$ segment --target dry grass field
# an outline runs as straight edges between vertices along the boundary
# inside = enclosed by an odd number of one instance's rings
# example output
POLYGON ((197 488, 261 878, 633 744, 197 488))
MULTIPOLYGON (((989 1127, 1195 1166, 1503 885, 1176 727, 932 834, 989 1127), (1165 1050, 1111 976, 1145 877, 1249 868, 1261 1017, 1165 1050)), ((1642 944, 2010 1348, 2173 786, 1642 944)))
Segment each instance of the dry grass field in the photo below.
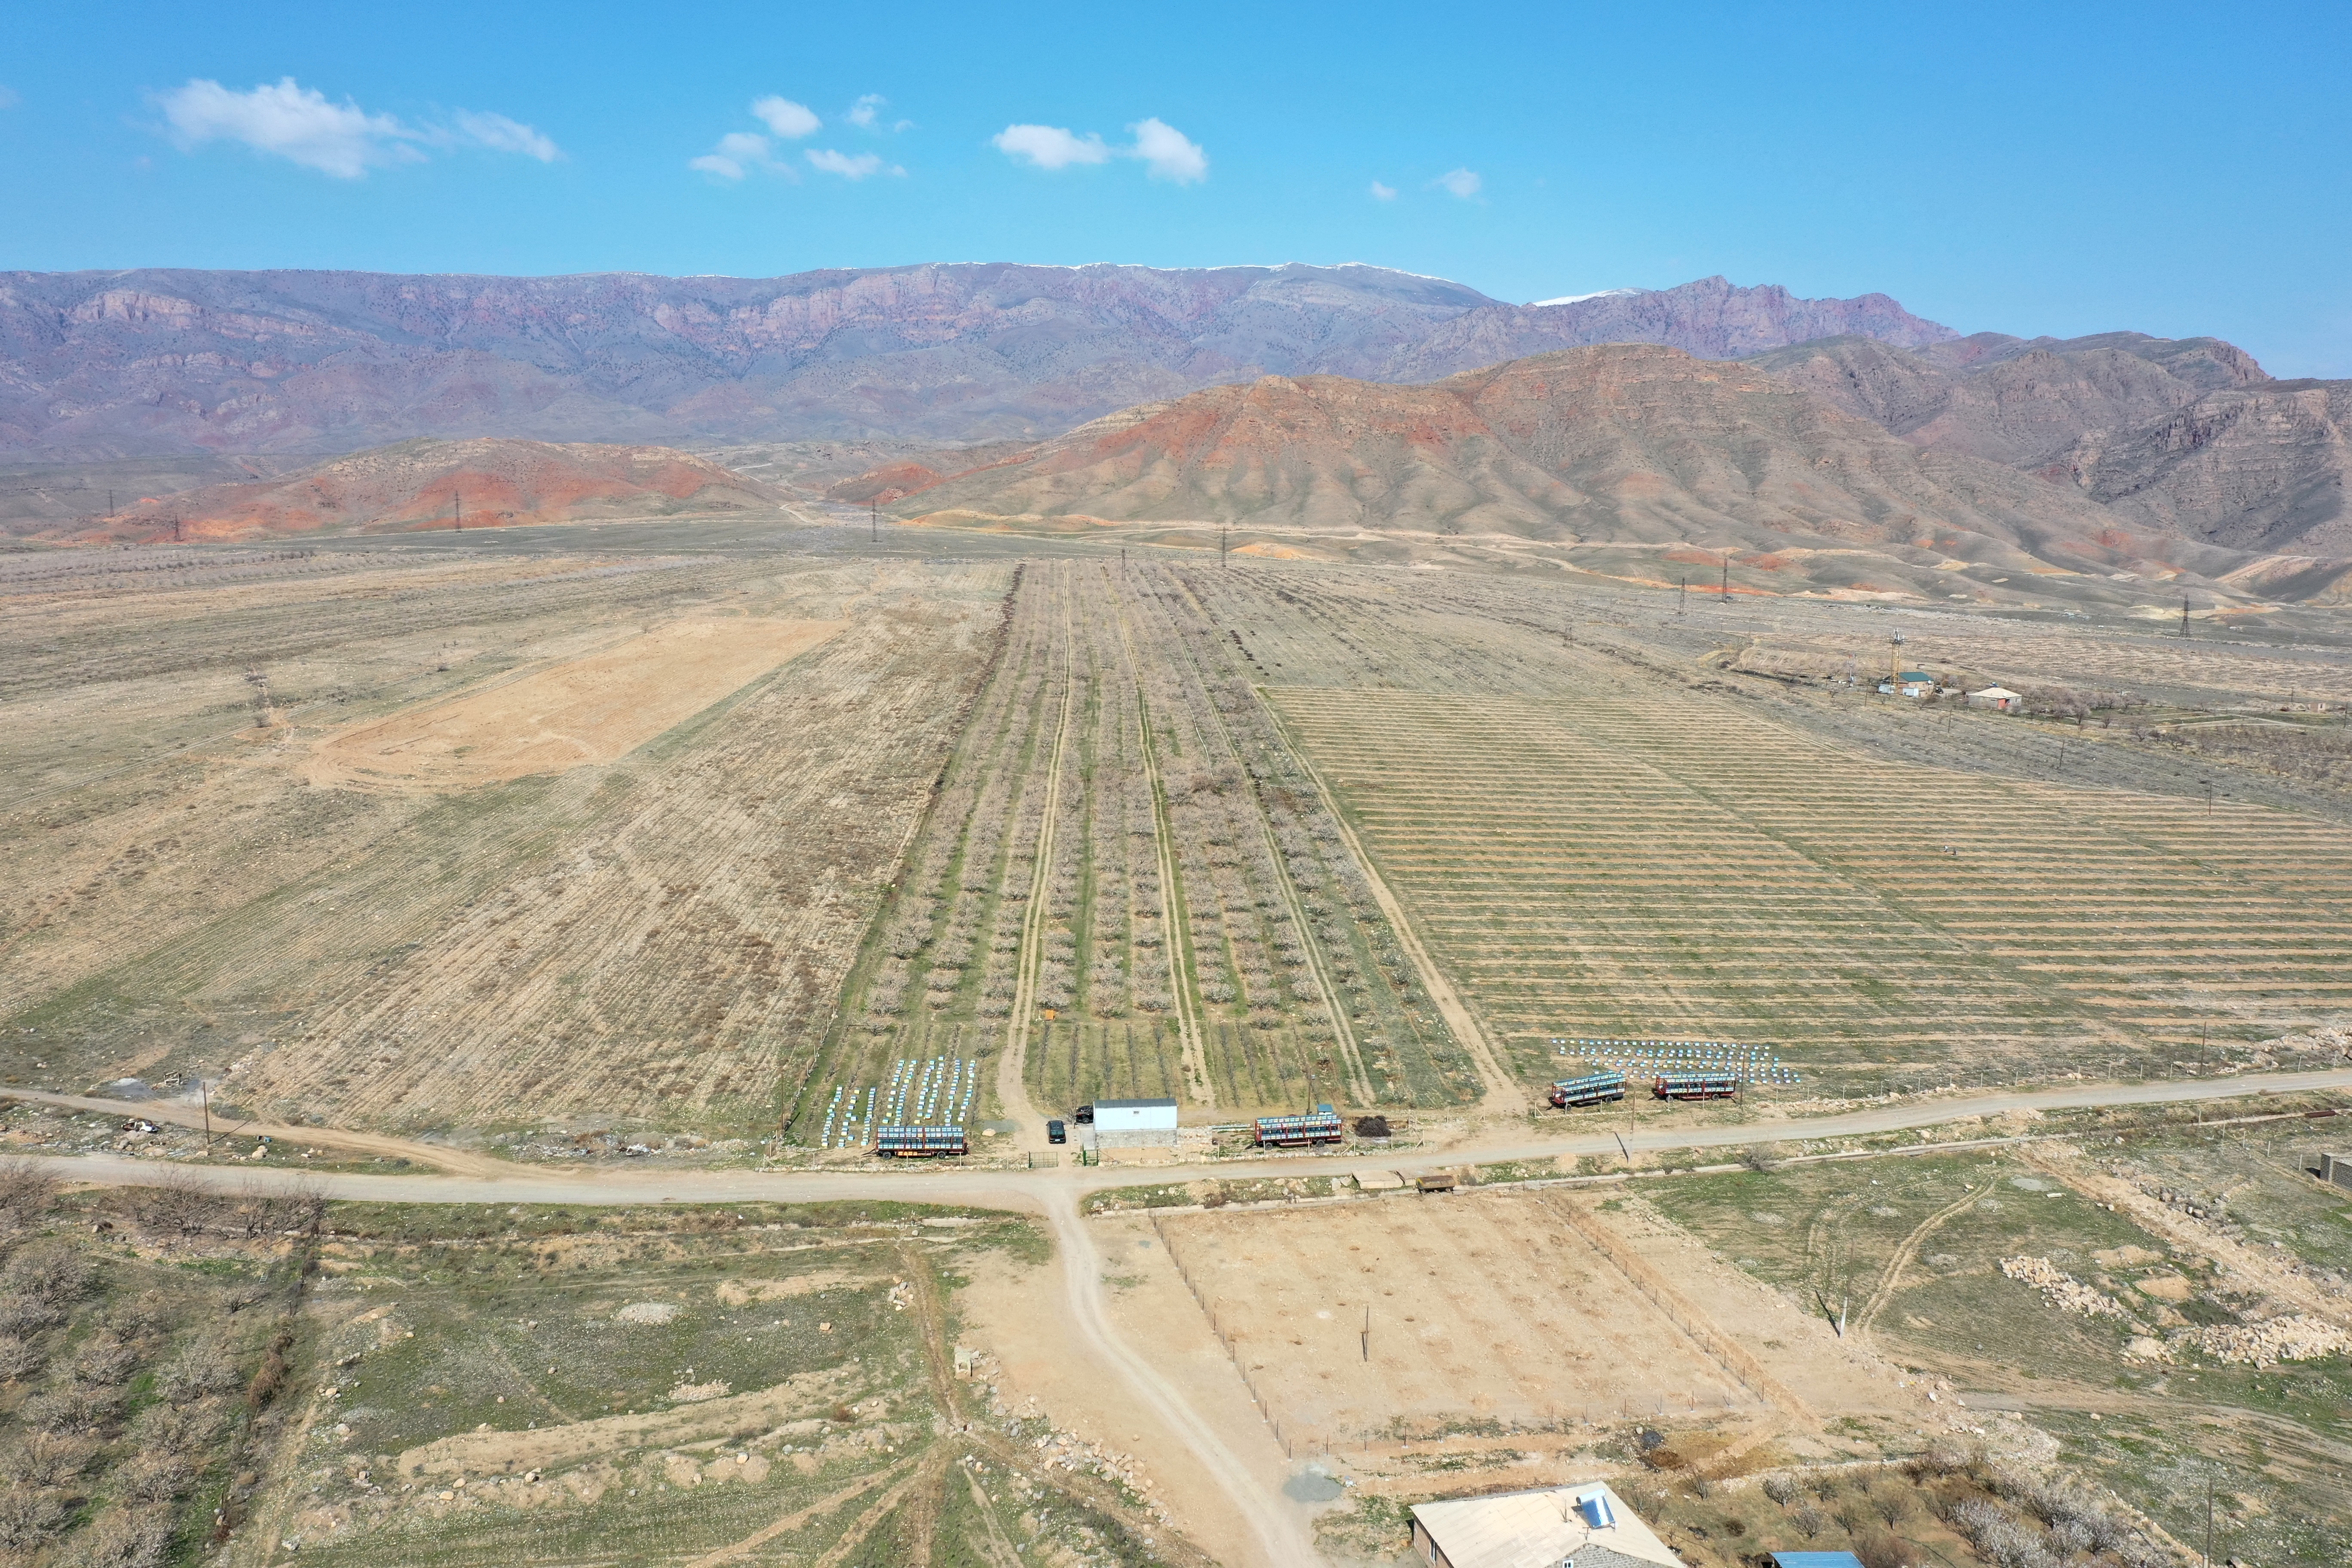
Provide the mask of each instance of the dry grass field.
POLYGON ((1496 1194, 1460 1203, 1399 1201, 1289 1213, 1186 1215, 1164 1220, 1160 1232, 1240 1370, 1295 1452, 1357 1449, 1458 1430, 1544 1432, 1674 1415, 1759 1413, 1762 1403, 1716 1355, 1638 1290, 1630 1279, 1540 1195, 1496 1194))
POLYGON ((668 1124, 710 1137, 761 1130, 794 1083, 989 661, 1011 568, 831 560, 819 553, 596 555, 567 552, 128 551, 11 557, 0 570, 11 603, 0 688, 0 879, 6 887, 0 985, 7 1079, 77 1089, 131 1075, 168 1087, 204 1073, 220 1096, 259 1112, 402 1127, 668 1124), (431 758, 352 760, 393 731, 443 740, 431 758), (551 726, 583 742, 542 745, 551 726))

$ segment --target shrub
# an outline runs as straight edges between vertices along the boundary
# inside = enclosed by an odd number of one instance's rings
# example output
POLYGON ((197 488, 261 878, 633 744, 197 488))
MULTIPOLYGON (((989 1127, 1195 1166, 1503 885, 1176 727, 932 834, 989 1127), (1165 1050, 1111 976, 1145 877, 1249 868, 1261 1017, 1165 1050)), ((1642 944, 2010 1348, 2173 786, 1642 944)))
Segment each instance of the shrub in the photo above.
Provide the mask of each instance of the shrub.
POLYGON ((134 1349, 110 1331, 100 1331, 79 1346, 68 1363, 68 1374, 78 1383, 95 1385, 110 1385, 121 1383, 135 1366, 138 1357, 134 1349))
POLYGON ((14 1489, 63 1488, 81 1475, 98 1450, 98 1445, 87 1438, 35 1432, 26 1434, 0 1457, 0 1477, 14 1489))
POLYGON ((214 1399, 205 1398, 190 1401, 151 1405, 141 1411, 132 1423, 131 1437, 143 1452, 193 1454, 207 1446, 220 1424, 220 1407, 214 1399))
POLYGON ((1999 1503, 1984 1499, 1969 1499, 1953 1507, 1948 1522, 1997 1568, 2055 1568, 2056 1561, 2039 1533, 2015 1518, 1999 1503))
POLYGON ((70 1384, 43 1391, 26 1401, 19 1413, 27 1429, 58 1436, 69 1436, 97 1433, 114 1418, 120 1409, 120 1394, 117 1390, 95 1388, 86 1384, 70 1384))
POLYGON ((194 1460, 184 1453, 170 1450, 151 1450, 140 1453, 113 1474, 124 1495, 142 1503, 167 1503, 185 1494, 193 1488, 197 1471, 194 1460))
POLYGON ((83 1568, 161 1568, 166 1559, 170 1538, 170 1516, 166 1510, 153 1508, 131 1509, 113 1508, 100 1515, 83 1535, 77 1562, 83 1568))
POLYGON ((37 1348, 13 1334, 0 1334, 0 1383, 17 1382, 38 1371, 44 1360, 37 1348))
POLYGON ((0 1294, 31 1299, 48 1308, 60 1309, 79 1300, 91 1287, 96 1277, 91 1263, 68 1243, 52 1241, 29 1244, 15 1253, 0 1274, 0 1294))
POLYGON ((17 1486, 0 1492, 0 1552, 30 1554, 61 1530, 68 1513, 64 1500, 52 1491, 17 1486))
POLYGON ((1786 1475, 1776 1474, 1766 1478, 1762 1484, 1762 1489, 1772 1501, 1785 1507, 1799 1495, 1799 1488, 1795 1479, 1786 1475))
POLYGON ((166 1400, 177 1404, 235 1391, 242 1382, 234 1354, 224 1334, 215 1331, 188 1345, 162 1375, 157 1387, 166 1400))

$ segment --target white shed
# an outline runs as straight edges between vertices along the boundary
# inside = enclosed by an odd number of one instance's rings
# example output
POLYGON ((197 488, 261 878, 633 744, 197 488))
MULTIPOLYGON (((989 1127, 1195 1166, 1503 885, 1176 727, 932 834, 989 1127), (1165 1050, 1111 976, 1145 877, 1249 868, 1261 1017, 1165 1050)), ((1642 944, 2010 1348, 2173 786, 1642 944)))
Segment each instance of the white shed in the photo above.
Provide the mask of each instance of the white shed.
POLYGON ((1173 1147, 1177 1140, 1179 1104, 1175 1099, 1098 1100, 1094 1103, 1094 1131, 1096 1145, 1104 1148, 1173 1147))
POLYGON ((1534 1568, 1570 1563, 1577 1568, 1683 1568, 1682 1560, 1604 1483, 1598 1482, 1420 1504, 1412 1508, 1414 1554, 1432 1568, 1534 1568))
POLYGON ((1969 694, 1969 702, 1996 709, 2002 711, 2013 711, 2021 701, 2021 694, 1995 685, 1969 694))

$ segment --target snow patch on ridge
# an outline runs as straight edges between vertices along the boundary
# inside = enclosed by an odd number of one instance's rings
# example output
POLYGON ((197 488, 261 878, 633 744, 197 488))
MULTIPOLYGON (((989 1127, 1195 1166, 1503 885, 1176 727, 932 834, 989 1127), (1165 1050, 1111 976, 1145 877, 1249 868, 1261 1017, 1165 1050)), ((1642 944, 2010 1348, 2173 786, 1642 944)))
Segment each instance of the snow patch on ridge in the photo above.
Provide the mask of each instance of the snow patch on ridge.
POLYGON ((1631 288, 1616 288, 1581 294, 1551 298, 1529 302, 1528 309, 1566 305, 1599 299, 1631 296, 1647 291, 1631 288))

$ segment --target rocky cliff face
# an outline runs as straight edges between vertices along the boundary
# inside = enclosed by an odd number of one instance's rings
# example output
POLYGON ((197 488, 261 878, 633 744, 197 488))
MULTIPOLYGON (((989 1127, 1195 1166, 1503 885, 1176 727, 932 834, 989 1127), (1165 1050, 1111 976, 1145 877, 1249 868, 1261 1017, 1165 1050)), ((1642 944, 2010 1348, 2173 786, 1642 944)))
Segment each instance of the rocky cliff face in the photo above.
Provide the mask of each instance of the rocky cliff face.
POLYGON ((1919 447, 1994 459, 2089 496, 2129 522, 2234 550, 2340 556, 2352 553, 2352 515, 2346 503, 2352 382, 2273 383, 2244 351, 2215 339, 2165 340, 2122 332, 2070 340, 2022 340, 1990 333, 1939 342, 1916 352, 1862 338, 1832 339, 1755 356, 1751 363, 1919 447))
POLYGON ((1929 344, 1953 337, 1884 298, 1813 301, 1713 280, 1543 308, 1503 305, 1461 285, 1367 267, 1192 268, 933 265, 744 279, 608 275, 538 279, 167 270, 0 277, 0 452, 21 458, 99 459, 187 451, 332 453, 416 436, 508 436, 550 440, 765 439, 882 435, 959 440, 1049 435, 1120 407, 1269 374, 1339 372, 1386 380, 1422 379, 1543 349, 1608 341, 1657 341, 1711 355, 1755 352, 1836 331, 1929 344))
POLYGON ((213 485, 163 498, 144 499, 79 538, 123 541, 232 540, 436 528, 482 528, 598 519, 773 509, 781 500, 771 488, 688 453, 656 447, 566 445, 487 438, 462 441, 415 440, 342 457, 257 482, 213 485))

